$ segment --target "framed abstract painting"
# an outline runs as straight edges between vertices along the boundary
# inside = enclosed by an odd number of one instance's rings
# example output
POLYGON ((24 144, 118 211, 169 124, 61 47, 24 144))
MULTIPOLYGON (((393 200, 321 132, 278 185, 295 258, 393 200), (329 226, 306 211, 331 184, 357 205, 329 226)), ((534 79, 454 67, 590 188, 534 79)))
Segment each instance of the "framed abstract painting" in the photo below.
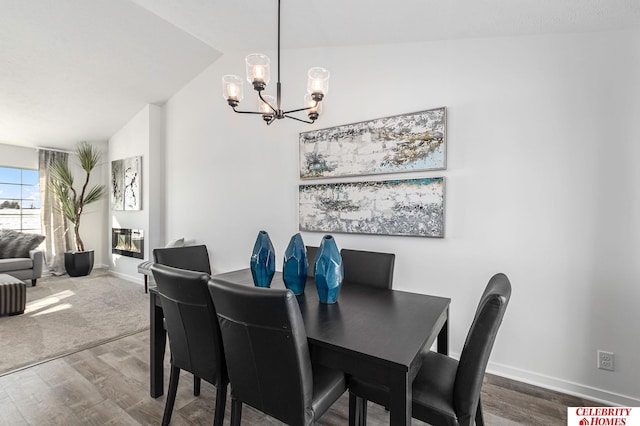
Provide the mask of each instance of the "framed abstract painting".
POLYGON ((360 182, 299 185, 299 229, 303 231, 336 232, 385 235, 418 236, 444 238, 444 177, 360 182))
POLYGON ((142 210, 141 193, 142 157, 140 156, 111 161, 111 203, 114 210, 142 210))
POLYGON ((299 166, 301 179, 310 179, 390 173, 410 172, 446 169, 446 107, 400 115, 301 133, 299 137, 299 166))

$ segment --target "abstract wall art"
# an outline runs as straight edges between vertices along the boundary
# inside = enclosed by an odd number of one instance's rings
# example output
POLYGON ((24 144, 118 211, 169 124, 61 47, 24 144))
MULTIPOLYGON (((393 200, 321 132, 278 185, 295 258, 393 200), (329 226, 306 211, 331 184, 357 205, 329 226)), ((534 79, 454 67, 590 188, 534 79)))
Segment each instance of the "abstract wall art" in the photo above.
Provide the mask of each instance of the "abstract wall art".
POLYGON ((113 210, 131 210, 133 211, 142 209, 141 190, 142 160, 141 156, 124 159, 111 161, 111 201, 113 210))
POLYGON ((303 231, 335 232, 388 235, 435 237, 440 238, 444 237, 444 177, 395 180, 305 185, 299 185, 299 229, 303 231))
POLYGON ((124 194, 123 183, 124 175, 122 170, 123 164, 123 160, 116 160, 111 162, 111 204, 113 210, 124 210, 124 194))
POLYGON ((367 121, 301 133, 299 137, 299 158, 300 178, 305 179, 312 179, 330 177, 367 175, 385 173, 408 172, 431 170, 441 170, 446 168, 446 107, 440 107, 435 109, 367 121))

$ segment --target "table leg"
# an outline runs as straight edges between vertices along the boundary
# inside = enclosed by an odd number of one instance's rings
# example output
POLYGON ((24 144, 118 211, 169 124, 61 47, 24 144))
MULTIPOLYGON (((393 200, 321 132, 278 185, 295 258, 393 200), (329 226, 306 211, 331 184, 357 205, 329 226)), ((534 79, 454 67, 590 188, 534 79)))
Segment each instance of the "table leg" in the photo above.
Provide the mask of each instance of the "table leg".
POLYGON ((151 397, 156 398, 163 394, 164 362, 164 358, 166 343, 166 333, 163 326, 163 322, 164 316, 162 308, 158 306, 157 295, 155 292, 151 292, 150 295, 150 393, 151 397))
POLYGON ((443 325, 438 335, 437 342, 437 352, 445 355, 448 355, 448 324, 449 310, 447 307, 447 319, 443 325))
POLYGON ((390 386, 390 425, 395 426, 411 426, 412 408, 412 386, 407 372, 403 373, 397 373, 392 376, 390 386))

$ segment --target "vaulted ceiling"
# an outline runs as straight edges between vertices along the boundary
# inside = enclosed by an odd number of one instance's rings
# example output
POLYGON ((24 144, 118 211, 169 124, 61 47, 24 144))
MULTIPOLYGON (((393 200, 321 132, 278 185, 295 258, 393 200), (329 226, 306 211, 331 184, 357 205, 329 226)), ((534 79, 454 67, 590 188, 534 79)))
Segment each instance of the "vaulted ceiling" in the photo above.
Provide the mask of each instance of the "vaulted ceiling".
MULTIPOLYGON (((276 0, 30 0, 0 0, 0 144, 70 148, 79 140, 107 140, 147 103, 162 103, 227 51, 274 49, 276 25, 276 0)), ((398 0, 386 2, 367 0, 282 0, 282 48, 293 48, 402 43, 435 40, 540 34, 602 31, 640 27, 640 2, 633 0, 398 0)))

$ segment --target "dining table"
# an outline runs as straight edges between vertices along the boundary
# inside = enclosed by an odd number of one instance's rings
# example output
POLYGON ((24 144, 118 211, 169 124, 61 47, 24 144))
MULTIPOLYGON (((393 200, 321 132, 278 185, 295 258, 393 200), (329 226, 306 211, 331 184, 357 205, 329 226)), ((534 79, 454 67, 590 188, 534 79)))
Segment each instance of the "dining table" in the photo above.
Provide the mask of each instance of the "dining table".
MULTIPOLYGON (((390 425, 411 425, 412 382, 421 366, 421 352, 435 345, 438 352, 448 355, 448 322, 450 299, 436 296, 391 289, 385 289, 347 282, 342 283, 337 302, 333 304, 320 303, 313 277, 307 277, 304 294, 297 297, 304 323, 311 355, 314 362, 356 377, 377 381, 390 389, 390 425)), ((163 394, 164 360, 166 341, 166 333, 164 329, 162 307, 157 289, 150 289, 150 395, 155 398, 163 394)), ((240 285, 254 285, 251 272, 248 268, 211 276, 214 283, 224 282, 240 285)), ((276 272, 271 283, 271 288, 285 288, 282 273, 276 272)))

